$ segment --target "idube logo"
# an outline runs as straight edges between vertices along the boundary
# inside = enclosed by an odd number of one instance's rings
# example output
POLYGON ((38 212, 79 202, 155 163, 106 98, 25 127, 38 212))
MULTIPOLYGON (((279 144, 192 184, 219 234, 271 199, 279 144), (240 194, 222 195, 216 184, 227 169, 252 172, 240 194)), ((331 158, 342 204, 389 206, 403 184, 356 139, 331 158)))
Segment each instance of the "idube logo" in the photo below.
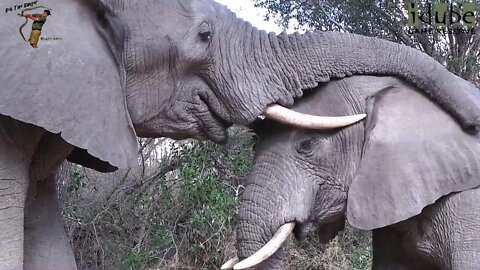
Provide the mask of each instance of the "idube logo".
POLYGON ((474 28, 477 22, 477 3, 473 2, 451 3, 426 3, 420 4, 417 2, 409 2, 405 4, 408 15, 408 26, 412 27, 407 31, 411 34, 416 33, 442 33, 465 34, 473 34, 475 30, 474 28))

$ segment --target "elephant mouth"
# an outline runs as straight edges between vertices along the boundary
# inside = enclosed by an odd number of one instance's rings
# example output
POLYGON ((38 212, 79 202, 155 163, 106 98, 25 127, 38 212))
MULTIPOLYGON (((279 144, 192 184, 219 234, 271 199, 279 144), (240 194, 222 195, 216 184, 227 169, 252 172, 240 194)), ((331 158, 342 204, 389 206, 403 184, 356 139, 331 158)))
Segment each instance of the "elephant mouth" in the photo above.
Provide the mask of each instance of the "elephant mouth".
POLYGON ((331 227, 332 231, 324 232, 319 239, 323 244, 327 243, 336 236, 339 231, 342 230, 345 225, 345 218, 337 218, 319 225, 316 225, 311 221, 302 222, 296 221, 287 222, 280 226, 272 237, 265 245, 252 255, 246 258, 242 258, 236 257, 231 259, 222 265, 221 269, 247 269, 251 268, 256 269, 270 268, 266 265, 268 260, 284 260, 283 255, 275 255, 284 245, 292 234, 298 242, 302 242, 309 234, 315 231, 324 231, 326 226, 331 227))
POLYGON ((258 122, 268 118, 280 123, 295 127, 306 129, 329 130, 346 127, 356 123, 364 119, 366 115, 362 114, 343 116, 318 116, 297 112, 277 104, 272 104, 268 105, 258 114, 252 114, 257 116, 244 123, 238 122, 234 120, 235 118, 227 108, 229 107, 215 94, 214 88, 207 81, 197 82, 196 94, 199 100, 199 106, 207 109, 208 113, 202 114, 198 117, 200 126, 203 132, 203 136, 215 142, 225 142, 227 135, 226 129, 234 124, 238 124, 247 126, 251 126, 258 122))
POLYGON ((312 220, 314 219, 301 220, 295 219, 291 221, 284 222, 281 226, 277 228, 275 232, 268 242, 267 242, 251 255, 247 257, 236 257, 231 259, 224 264, 220 269, 277 269, 283 262, 285 255, 281 250, 285 243, 291 238, 292 234, 298 242, 302 242, 310 235, 314 232, 318 233, 318 236, 321 243, 325 244, 327 243, 337 236, 338 232, 342 231, 345 226, 345 217, 343 213, 338 213, 327 218, 312 220))
POLYGON ((198 114, 199 124, 201 132, 200 136, 203 138, 208 139, 214 142, 219 143, 224 143, 227 138, 227 130, 232 124, 225 118, 227 117, 222 117, 220 113, 218 113, 219 109, 219 105, 211 102, 209 98, 199 93, 199 103, 201 103, 200 107, 205 108, 204 110, 200 110, 201 114, 198 114))

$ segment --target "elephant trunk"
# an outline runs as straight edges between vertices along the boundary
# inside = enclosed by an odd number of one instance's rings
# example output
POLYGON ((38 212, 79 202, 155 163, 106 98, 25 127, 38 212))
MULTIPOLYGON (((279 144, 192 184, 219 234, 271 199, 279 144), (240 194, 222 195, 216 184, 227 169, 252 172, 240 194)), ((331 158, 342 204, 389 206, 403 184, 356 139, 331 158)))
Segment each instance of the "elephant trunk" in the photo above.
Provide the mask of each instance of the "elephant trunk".
MULTIPOLYGON (((278 194, 269 194, 266 192, 269 188, 256 185, 257 184, 251 184, 245 188, 242 203, 238 213, 238 223, 236 231, 237 235, 237 255, 241 262, 251 256, 260 249, 273 237, 275 230, 285 223, 284 217, 279 216, 279 205, 285 204, 278 194)), ((283 252, 281 248, 277 252, 264 262, 258 265, 255 269, 283 269, 283 252)))
POLYGON ((288 35, 284 33, 277 36, 273 33, 265 34, 263 39, 268 39, 270 48, 262 50, 270 53, 270 59, 265 62, 269 67, 270 74, 267 78, 276 77, 276 85, 280 85, 285 89, 278 89, 277 97, 288 92, 287 97, 278 98, 274 101, 284 106, 290 106, 293 98, 302 97, 302 90, 315 88, 321 82, 326 82, 333 78, 341 78, 354 75, 387 75, 396 76, 404 79, 418 87, 464 124, 466 128, 474 128, 472 121, 478 120, 478 115, 471 116, 479 106, 472 97, 475 93, 475 86, 469 82, 445 70, 443 66, 425 53, 406 46, 385 40, 345 33, 331 32, 308 32, 304 34, 295 33, 288 35), (462 108, 457 108, 452 103, 452 98, 457 101, 462 101, 462 108))
MULTIPOLYGON (((242 198, 242 204, 238 213, 237 238, 237 255, 240 261, 251 256, 267 244, 281 227, 287 223, 307 220, 308 214, 308 210, 313 202, 313 190, 308 189, 307 179, 296 175, 294 168, 287 167, 283 164, 278 164, 279 160, 284 160, 286 164, 291 161, 287 158, 281 159, 270 153, 264 153, 256 158, 255 162, 242 198)), ((283 251, 280 249, 262 263, 257 265, 256 269, 283 269, 283 251)))

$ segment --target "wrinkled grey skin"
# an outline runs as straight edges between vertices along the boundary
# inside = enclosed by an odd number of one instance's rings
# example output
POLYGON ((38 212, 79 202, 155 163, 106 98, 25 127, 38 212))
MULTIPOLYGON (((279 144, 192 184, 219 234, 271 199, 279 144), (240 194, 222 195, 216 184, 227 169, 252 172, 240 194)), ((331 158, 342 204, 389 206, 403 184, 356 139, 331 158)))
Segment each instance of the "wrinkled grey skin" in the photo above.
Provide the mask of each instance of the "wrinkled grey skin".
MULTIPOLYGON (((226 140, 226 128, 232 124, 251 124, 266 106, 274 103, 289 106, 308 89, 316 87, 318 83, 355 74, 398 75, 417 85, 460 122, 467 131, 475 133, 480 123, 480 107, 472 96, 476 89, 473 85, 448 72, 434 60, 415 50, 396 44, 371 38, 337 33, 282 34, 278 36, 257 29, 240 19, 223 6, 208 0, 144 0, 140 1, 112 0, 49 0, 42 4, 51 9, 52 13, 42 31, 42 37, 58 37, 62 40, 40 41, 38 49, 33 49, 19 36, 18 27, 24 20, 13 12, 6 12, 0 19, 0 57, 5 64, 0 67, 0 114, 18 120, 2 126, 6 133, 28 123, 37 127, 49 137, 59 134, 56 139, 44 145, 36 143, 44 136, 37 137, 29 130, 17 136, 26 136, 23 143, 13 143, 14 136, 1 135, 3 141, 0 179, 8 179, 5 195, 0 197, 0 204, 10 205, 12 194, 16 194, 14 211, 8 207, 15 214, 0 213, 1 231, 15 231, 12 242, 5 238, 13 253, 0 252, 0 260, 14 269, 20 269, 22 238, 21 217, 26 188, 36 184, 28 173, 32 155, 39 152, 54 156, 45 159, 63 160, 66 156, 71 161, 103 171, 132 167, 136 164, 138 147, 136 136, 208 139, 218 142, 226 140), (70 152, 56 148, 62 145, 71 146, 70 152)), ((41 179, 47 179, 55 165, 40 168, 41 179)), ((18 0, 6 0, 1 3, 6 7, 18 5, 18 0)))
MULTIPOLYGON (((353 76, 315 89, 294 105, 293 110, 316 115, 339 115, 359 113, 366 113, 368 117, 364 121, 342 129, 327 131, 314 131, 293 128, 267 121, 255 127, 260 139, 256 145, 254 164, 245 189, 238 215, 237 238, 237 254, 241 260, 251 255, 265 244, 280 226, 291 221, 296 222, 294 233, 299 240, 309 232, 318 230, 322 240, 332 239, 343 227, 346 220, 355 227, 373 231, 374 261, 373 269, 389 270, 402 269, 480 269, 480 243, 476 240, 480 232, 480 189, 474 189, 480 185, 480 136, 467 136, 449 116, 411 86, 397 79, 386 77, 353 76)), ((282 250, 278 252, 256 269, 282 269, 282 250)))

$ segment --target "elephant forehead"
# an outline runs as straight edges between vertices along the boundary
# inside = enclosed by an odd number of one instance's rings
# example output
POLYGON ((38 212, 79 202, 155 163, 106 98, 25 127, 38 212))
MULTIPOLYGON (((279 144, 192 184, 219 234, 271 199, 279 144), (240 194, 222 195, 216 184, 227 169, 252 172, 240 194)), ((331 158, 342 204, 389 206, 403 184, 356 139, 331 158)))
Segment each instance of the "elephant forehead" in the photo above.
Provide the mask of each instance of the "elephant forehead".
POLYGON ((122 20, 124 24, 134 31, 129 34, 137 34, 142 35, 146 40, 150 36, 169 38, 184 38, 187 33, 198 23, 214 16, 220 5, 212 1, 193 1, 189 0, 185 1, 180 0, 172 1, 151 1, 125 1, 121 4, 128 6, 119 11, 115 11, 117 15, 121 15, 122 20))

